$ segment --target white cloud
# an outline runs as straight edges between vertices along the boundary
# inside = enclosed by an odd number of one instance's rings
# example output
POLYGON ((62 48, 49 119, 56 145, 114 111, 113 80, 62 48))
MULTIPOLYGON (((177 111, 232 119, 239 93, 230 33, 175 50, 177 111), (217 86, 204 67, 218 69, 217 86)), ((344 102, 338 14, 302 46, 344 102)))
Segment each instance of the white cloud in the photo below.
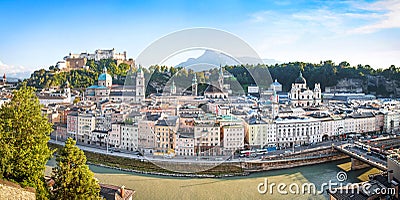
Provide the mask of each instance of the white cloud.
POLYGON ((372 3, 356 1, 348 1, 344 2, 326 2, 322 6, 304 9, 286 10, 266 10, 257 12, 252 14, 246 24, 247 30, 251 35, 248 40, 263 58, 272 58, 283 61, 296 61, 317 62, 328 59, 340 62, 345 60, 353 64, 369 64, 374 67, 388 67, 393 64, 399 66, 400 60, 397 55, 400 50, 397 45, 399 42, 394 36, 400 29, 394 29, 400 27, 400 1, 380 1, 372 3), (385 29, 391 29, 389 34, 385 35, 379 31, 385 29))
POLYGON ((321 29, 325 29, 333 33, 340 34, 363 34, 376 32, 383 29, 396 28, 400 28, 400 1, 388 0, 384 0, 371 3, 355 1, 342 2, 339 4, 344 4, 346 9, 336 8, 336 4, 327 5, 323 5, 318 8, 297 10, 289 12, 280 12, 269 10, 261 11, 251 14, 249 20, 250 24, 269 25, 285 24, 287 26, 291 26, 295 25, 300 26, 308 32, 319 31, 321 29))
POLYGON ((0 74, 6 73, 7 74, 14 74, 24 72, 31 71, 29 70, 23 66, 20 66, 10 65, 3 63, 0 59, 0 74))
POLYGON ((249 22, 252 23, 260 23, 268 21, 272 21, 272 17, 276 17, 278 14, 278 13, 271 11, 267 10, 269 11, 263 11, 254 13, 250 15, 250 19, 249 22))
POLYGON ((400 1, 386 0, 384 1, 380 1, 368 4, 363 4, 359 5, 359 8, 365 10, 365 11, 376 12, 374 15, 377 19, 377 20, 369 24, 355 28, 349 33, 371 33, 376 32, 383 29, 396 28, 400 28, 400 1))

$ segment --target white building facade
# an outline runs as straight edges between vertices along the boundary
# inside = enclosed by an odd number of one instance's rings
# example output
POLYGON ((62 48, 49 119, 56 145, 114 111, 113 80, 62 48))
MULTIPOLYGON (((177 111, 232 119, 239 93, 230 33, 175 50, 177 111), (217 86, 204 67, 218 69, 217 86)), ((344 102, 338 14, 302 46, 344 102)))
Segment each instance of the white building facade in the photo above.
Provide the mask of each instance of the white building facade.
POLYGON ((303 118, 305 119, 286 119, 278 120, 274 123, 276 123, 277 143, 279 147, 291 147, 294 145, 301 145, 314 143, 322 141, 322 136, 320 133, 320 127, 321 121, 314 119, 303 118))
POLYGON ((137 151, 139 143, 138 142, 138 128, 137 124, 127 125, 129 124, 123 124, 120 129, 121 133, 119 134, 121 135, 120 148, 129 151, 137 151))
POLYGON ((317 106, 321 105, 321 91, 320 84, 316 83, 314 87, 314 90, 310 90, 307 86, 307 83, 301 72, 299 76, 292 85, 292 86, 291 90, 289 94, 289 98, 291 102, 294 107, 304 107, 317 106))

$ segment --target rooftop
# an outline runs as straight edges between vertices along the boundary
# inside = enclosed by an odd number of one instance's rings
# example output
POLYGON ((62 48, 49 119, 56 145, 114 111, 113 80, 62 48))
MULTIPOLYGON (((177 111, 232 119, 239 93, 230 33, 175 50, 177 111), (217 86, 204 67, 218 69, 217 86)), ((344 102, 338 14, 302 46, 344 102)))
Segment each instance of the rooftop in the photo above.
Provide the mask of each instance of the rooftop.
POLYGON ((135 192, 136 191, 124 188, 124 186, 120 187, 112 185, 102 184, 100 184, 101 189, 100 190, 100 195, 106 199, 107 200, 124 200, 131 199, 135 192))
POLYGON ((108 87, 103 86, 93 85, 89 87, 87 88, 89 89, 105 89, 108 87))

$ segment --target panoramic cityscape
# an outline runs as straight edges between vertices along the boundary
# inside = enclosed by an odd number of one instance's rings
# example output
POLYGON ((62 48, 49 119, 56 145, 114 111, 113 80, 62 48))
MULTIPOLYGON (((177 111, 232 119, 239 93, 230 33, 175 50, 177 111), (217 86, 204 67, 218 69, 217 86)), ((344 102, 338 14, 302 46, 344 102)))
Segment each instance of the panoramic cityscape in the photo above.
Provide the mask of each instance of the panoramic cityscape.
POLYGON ((57 2, 11 1, 0 2, 0 21, 6 25, 0 29, 0 69, 0 199, 292 199, 400 199, 400 67, 399 30, 400 1, 376 1, 301 2, 281 1, 211 1, 133 2, 117 1, 57 2), (22 11, 17 17, 13 12, 22 11))

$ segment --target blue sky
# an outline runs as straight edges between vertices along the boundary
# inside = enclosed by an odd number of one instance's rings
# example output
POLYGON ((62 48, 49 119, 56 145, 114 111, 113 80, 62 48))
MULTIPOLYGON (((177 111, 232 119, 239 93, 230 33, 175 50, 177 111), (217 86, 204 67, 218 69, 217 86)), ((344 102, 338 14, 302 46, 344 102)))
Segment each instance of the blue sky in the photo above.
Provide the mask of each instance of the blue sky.
POLYGON ((393 64, 400 67, 400 1, 273 1, 248 1, 244 0, 220 1, 109 1, 104 0, 92 1, 34 1, 0 0, 0 73, 28 71, 53 65, 70 52, 78 53, 85 51, 92 52, 96 49, 103 48, 107 49, 114 48, 118 51, 127 51, 129 57, 135 58, 147 45, 166 34, 182 29, 196 27, 211 27, 231 32, 246 41, 259 53, 260 57, 285 61, 295 61, 316 62, 329 59, 335 62, 348 61, 351 65, 368 64, 375 68, 385 68, 393 64))

